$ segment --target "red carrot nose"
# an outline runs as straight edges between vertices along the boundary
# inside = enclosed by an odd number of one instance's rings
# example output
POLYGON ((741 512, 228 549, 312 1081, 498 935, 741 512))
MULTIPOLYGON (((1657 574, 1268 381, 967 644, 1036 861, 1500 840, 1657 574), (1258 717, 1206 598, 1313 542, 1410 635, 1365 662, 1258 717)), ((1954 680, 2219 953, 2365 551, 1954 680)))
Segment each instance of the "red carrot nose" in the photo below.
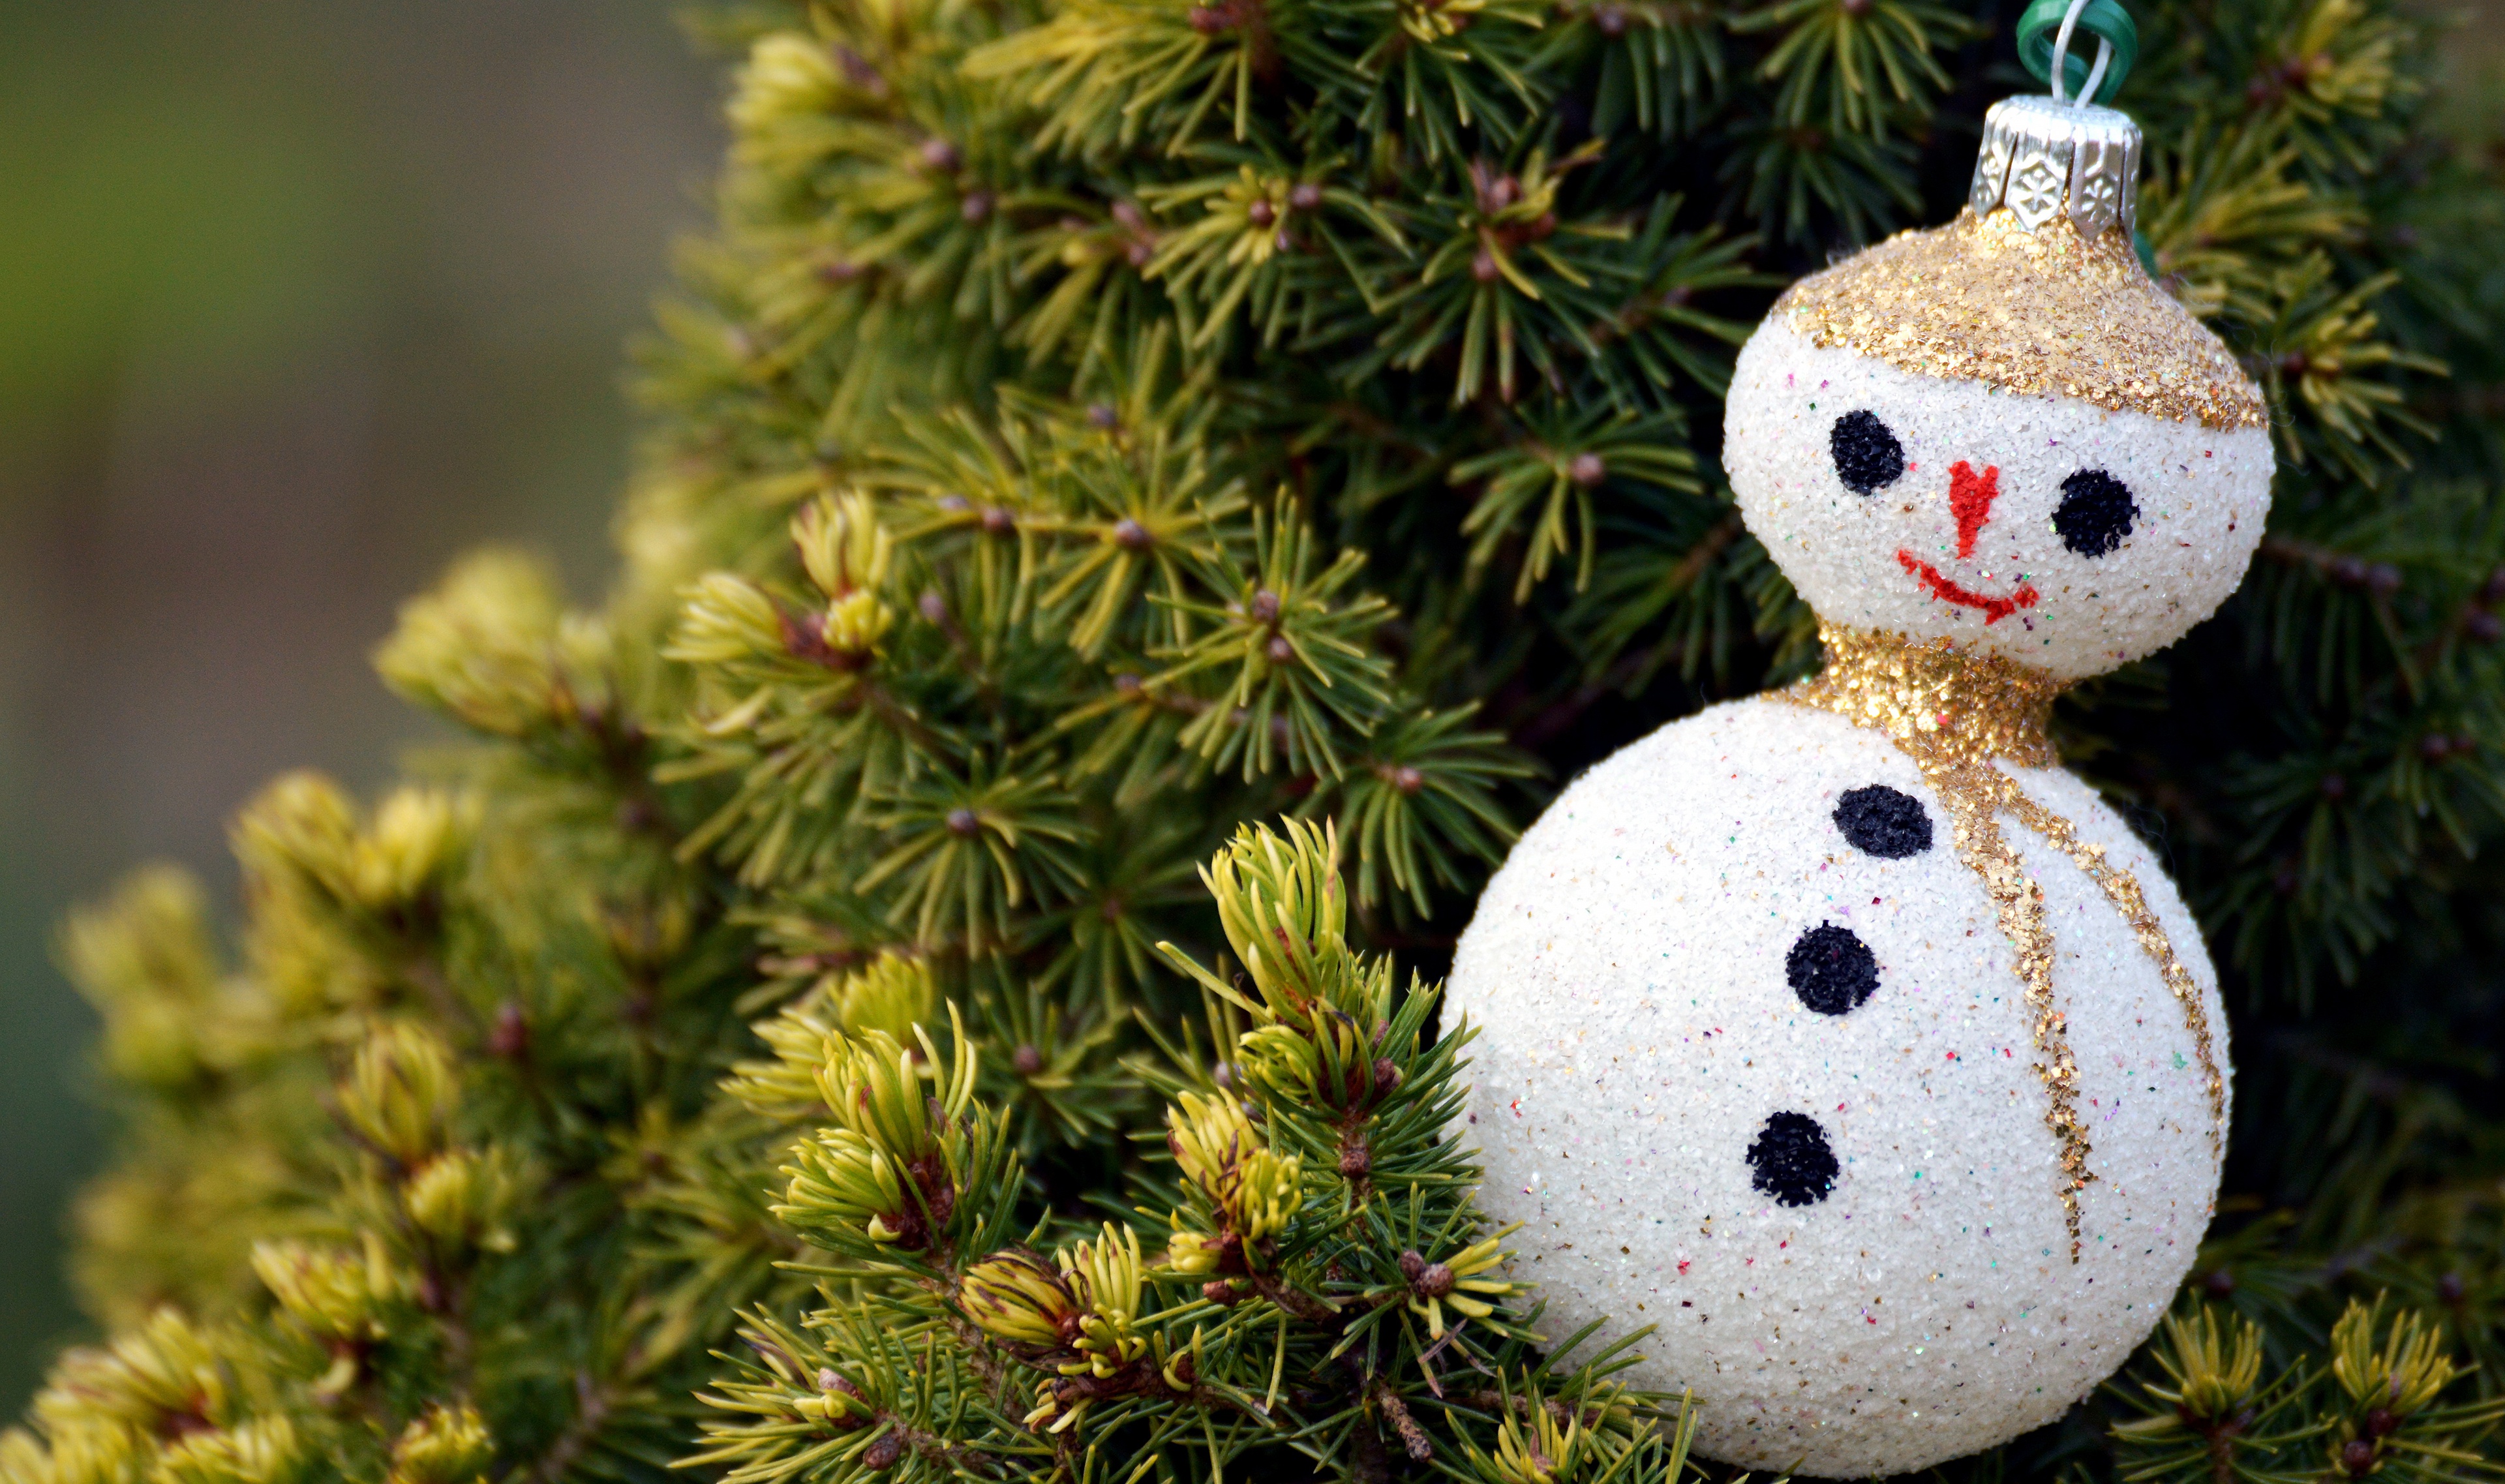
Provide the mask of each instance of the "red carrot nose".
POLYGON ((1960 460, 1952 466, 1950 503, 1958 527, 1958 558, 1970 557, 1979 531, 1990 520, 1990 509, 1997 494, 1997 467, 1989 465, 1978 477, 1967 462, 1960 460))

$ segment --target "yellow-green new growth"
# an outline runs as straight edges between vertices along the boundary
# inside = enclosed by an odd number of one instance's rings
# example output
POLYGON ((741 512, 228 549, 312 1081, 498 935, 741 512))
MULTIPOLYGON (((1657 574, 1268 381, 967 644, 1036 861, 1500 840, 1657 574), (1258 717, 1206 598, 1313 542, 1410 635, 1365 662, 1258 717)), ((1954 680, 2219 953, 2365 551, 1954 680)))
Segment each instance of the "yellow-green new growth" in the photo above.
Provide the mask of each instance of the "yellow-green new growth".
POLYGON ((447 1254, 473 1249, 494 1252, 511 1251, 515 1241, 507 1223, 530 1183, 516 1162, 500 1151, 455 1148, 435 1156, 411 1173, 400 1191, 403 1207, 413 1228, 429 1237, 447 1254))
POLYGON ((390 1311, 408 1297, 415 1288, 411 1276, 393 1262, 379 1235, 368 1231, 357 1249, 323 1247, 296 1241, 264 1241, 254 1245, 251 1266, 283 1311, 318 1338, 354 1342, 381 1340, 389 1333, 390 1311))
POLYGON ((1298 1020, 1317 1003, 1353 1013, 1381 1011, 1346 941, 1347 901, 1339 874, 1336 826, 1290 819, 1284 822, 1285 838, 1262 824, 1241 825, 1225 849, 1200 870, 1201 879, 1215 901, 1227 940, 1252 979, 1261 999, 1251 1001, 1166 943, 1158 946, 1168 959, 1264 1023, 1288 1016, 1298 1020))
POLYGON ((2458 1374, 2439 1328, 2407 1310, 2396 1315, 2377 1344, 2383 1301, 2380 1295, 2371 1307, 2352 1301, 2333 1327, 2331 1338, 2331 1373, 2352 1401, 2405 1418, 2430 1405, 2458 1374))
MULTIPOLYGON (((1298 1208, 1302 1164, 1296 1156, 1277 1153, 1263 1144, 1238 1102, 1222 1093, 1206 1096, 1183 1091, 1168 1113, 1168 1144, 1183 1176, 1205 1193, 1230 1232, 1249 1244, 1284 1234, 1298 1208)), ((1169 1246, 1178 1269, 1204 1272, 1205 1244, 1195 1241, 1169 1246)))
POLYGON ((951 1066, 924 1027, 913 1027, 919 1050, 909 1049, 884 1031, 829 1035, 825 1060, 814 1077, 832 1123, 794 1145, 785 1200, 772 1209, 778 1217, 803 1230, 862 1236, 872 1242, 919 1251, 936 1239, 954 1212, 967 1156, 979 1057, 953 1004, 949 1015, 958 1055, 951 1066), (937 1091, 925 1087, 925 1064, 937 1091))
POLYGON ((477 1484, 493 1458, 494 1440, 478 1412, 467 1403, 434 1403, 408 1424, 393 1446, 387 1484, 477 1484))
POLYGON ((434 590, 403 604, 395 630, 373 654, 377 673, 399 694, 486 734, 518 740, 534 738, 613 704, 610 689, 617 658, 613 633, 603 618, 564 612, 554 577, 544 564, 519 552, 490 548, 457 561, 434 590))
POLYGON ((63 1356, 34 1401, 34 1413, 53 1437, 105 1421, 150 1433, 175 1431, 227 1418, 233 1377, 214 1336, 172 1309, 159 1309, 136 1328, 125 1332, 101 1349, 74 1349, 63 1356))
MULTIPOLYGON (((1662 1396, 1607 1391, 1632 1353, 1539 1341, 1472 1196, 1464 1031, 1376 947, 1439 950, 1559 774, 1697 703, 1782 682, 1815 656, 1811 618, 1707 476, 1733 347, 1787 273, 1932 213, 1978 99, 1940 69, 1981 12, 1929 0, 699 0, 697 25, 734 48, 721 211, 638 369, 647 419, 610 602, 571 614, 550 572, 507 552, 468 560, 407 608, 376 659, 390 686, 467 732, 426 763, 441 792, 359 803, 314 777, 283 781, 240 822, 246 921, 229 968, 192 893, 158 879, 67 946, 107 1025, 118 1167, 80 1207, 82 1285, 114 1342, 63 1360, 25 1432, 0 1438, 6 1484, 604 1484, 678 1462, 723 1484, 1150 1484, 1339 1477, 1528 1484, 1697 1484, 1662 1396), (1069 1213, 1173 1205, 1172 1232, 1081 1229, 1069 1213), (1173 1164, 1138 1157, 1143 1123, 1183 1093, 1173 1164), (1224 950, 1203 976, 1145 951, 1162 937, 1224 950), (388 1045, 406 1022, 432 1028, 445 1076, 388 1045), (964 1098, 976 1042, 993 1100, 964 1098)), ((2492 1104, 2457 1052, 2493 986, 2479 916, 2505 816, 2505 523, 2496 519, 2498 160, 2476 119, 2452 139, 2413 91, 2445 52, 2395 0, 2149 1, 2147 231, 2165 278, 2261 380, 2307 498, 2279 503, 2246 597, 2212 620, 2208 650, 2279 659, 2206 670, 2238 745, 2089 697, 2069 715, 2169 816, 2239 844, 2186 858, 2255 1042, 2286 1048, 2238 1162, 2311 1209, 2203 1270, 2264 1327, 2189 1318, 2109 1400, 2163 1439, 2064 1431, 2066 1470, 2128 1484, 2487 1484, 2500 1343, 2492 1104), (2319 1342, 2362 1271, 2427 1302, 2419 1330, 2349 1324, 2337 1377, 2319 1342), (2378 985, 2378 1005, 2294 1021, 2322 972, 2378 985)), ((2006 1475, 2025 1449, 1950 1470, 2006 1475)))
POLYGON ((2162 1325, 2162 1342, 2152 1354, 2168 1378, 2168 1385, 2148 1387, 2149 1394, 2168 1404, 2168 1411, 2119 1424, 2118 1431, 2152 1438, 2182 1431, 2188 1424, 2231 1417, 2251 1404, 2259 1390, 2263 1358, 2260 1329, 2248 1320, 2231 1320, 2224 1324, 2205 1305, 2194 1314, 2170 1313, 2162 1325))
POLYGON ((1130 1228, 1106 1222, 1097 1240, 1078 1242, 1056 1252, 1056 1261, 1082 1309, 1073 1345, 1084 1359, 1063 1365, 1064 1374, 1111 1375, 1144 1355, 1147 1341, 1133 1328, 1141 1314, 1143 1266, 1137 1234, 1130 1228))
MULTIPOLYGON (((1549 1397, 1535 1378, 1525 1378, 1517 1391, 1514 1379, 1502 1378, 1494 1396, 1499 1415, 1493 1454, 1468 1446, 1471 1476, 1485 1484, 1610 1484, 1621 1479, 1637 1484, 1629 1472, 1647 1456, 1641 1446, 1652 1440, 1657 1431, 1652 1418, 1638 1415, 1614 1386, 1603 1382, 1587 1392, 1549 1397)), ((1694 1418, 1692 1408, 1683 1404, 1667 1474, 1643 1473, 1644 1484, 1657 1477, 1677 1481, 1694 1418)))
POLYGON ((2327 1473, 2336 1478, 2358 1479, 2400 1466, 2410 1473, 2450 1470, 2493 1474, 2497 1466, 2477 1446, 2505 1417, 2505 1397, 2487 1396, 2450 1406, 2440 1404, 2443 1393, 2465 1373, 2448 1351, 2442 1325, 2405 1308, 2382 1324, 2383 1294, 2370 1305, 2351 1300, 2331 1331, 2329 1373, 2347 1402, 2325 1443, 2327 1473))
POLYGON ((305 1447, 293 1421, 283 1414, 257 1418, 230 1429, 206 1431, 189 1434, 168 1445, 158 1458, 150 1484, 289 1484, 308 1472, 316 1460, 305 1447))
POLYGON ((1108 1222, 1097 1239, 1060 1248, 1050 1261, 1021 1246, 1002 1250, 970 1267, 959 1285, 958 1304, 979 1328, 1029 1360, 1050 1361, 1062 1375, 1111 1377, 1147 1353, 1147 1341, 1134 1329, 1141 1311, 1143 1266, 1136 1233, 1108 1222))
POLYGON ((457 1077, 449 1050, 432 1030, 415 1021, 397 1020, 378 1023, 356 1052, 349 1074, 337 1089, 339 1116, 369 1147, 406 1167, 415 1168, 445 1146, 448 1125, 461 1101, 457 1077))
POLYGON ((237 819, 235 848, 247 866, 265 878, 309 889, 327 907, 355 921, 389 923, 441 891, 461 865, 479 822, 476 801, 434 789, 405 786, 386 795, 368 821, 361 822, 354 804, 330 780, 306 771, 281 778, 237 819))
POLYGON ((160 866, 140 871, 121 884, 108 904, 72 913, 60 936, 59 954, 68 976, 94 1006, 104 1023, 103 1062, 115 1077, 143 1087, 174 1091, 240 1060, 248 1049, 219 1007, 219 969, 207 925, 204 894, 190 874, 160 866))
POLYGON ((894 614, 877 595, 891 558, 893 542, 876 518, 870 497, 858 491, 841 496, 826 495, 800 509, 790 528, 807 576, 829 602, 820 625, 823 643, 838 656, 862 656, 873 652, 894 621, 894 614))
POLYGON ((992 1254, 969 1269, 959 1285, 957 1302, 970 1320, 987 1334, 1031 1356, 1067 1345, 1075 1337, 1081 1302, 1065 1282, 1060 1268, 1040 1254, 1020 1246, 992 1254))
MULTIPOLYGON (((737 1062, 723 1088, 753 1112, 779 1119, 800 1118, 821 1107, 820 1073, 833 1055, 835 1043, 844 1035, 883 1034, 900 1044, 913 1045, 918 1028, 936 1024, 938 1004, 935 984, 924 961, 884 949, 869 963, 847 973, 826 975, 796 1004, 750 1027, 772 1053, 771 1058, 737 1062)), ((923 1059, 915 1064, 925 1078, 935 1076, 935 1064, 923 1059)))

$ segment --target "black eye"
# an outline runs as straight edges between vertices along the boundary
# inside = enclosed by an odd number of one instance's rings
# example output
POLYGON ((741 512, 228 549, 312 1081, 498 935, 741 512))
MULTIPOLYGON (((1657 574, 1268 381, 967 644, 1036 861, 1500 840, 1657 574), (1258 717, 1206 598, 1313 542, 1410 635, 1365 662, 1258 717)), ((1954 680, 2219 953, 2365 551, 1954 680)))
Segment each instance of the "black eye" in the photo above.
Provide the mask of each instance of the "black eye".
POLYGON ((1810 1115, 1795 1112, 1780 1112, 1770 1115, 1745 1154, 1752 1172, 1751 1186, 1788 1208, 1820 1203, 1831 1194, 1841 1170, 1824 1129, 1810 1115))
POLYGON ((2068 549, 2083 556, 2099 557, 2114 550, 2130 534, 2138 512, 2128 486, 2102 470, 2083 470, 2063 480, 2063 496, 2052 521, 2068 549))
POLYGON ((1889 429, 1869 410, 1854 410, 1837 419, 1830 432, 1830 451, 1838 476, 1846 487, 1864 497, 1896 481, 1904 473, 1905 463, 1902 445, 1889 429))

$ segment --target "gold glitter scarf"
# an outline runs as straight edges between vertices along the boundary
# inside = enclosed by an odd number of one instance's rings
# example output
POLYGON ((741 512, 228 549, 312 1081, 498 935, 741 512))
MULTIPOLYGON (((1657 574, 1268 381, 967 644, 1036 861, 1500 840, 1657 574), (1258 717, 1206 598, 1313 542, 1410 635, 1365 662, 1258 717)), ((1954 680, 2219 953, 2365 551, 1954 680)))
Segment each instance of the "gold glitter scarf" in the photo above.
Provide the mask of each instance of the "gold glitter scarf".
POLYGON ((2048 1100, 2045 1121, 2061 1148, 2061 1191, 2074 1264, 2081 1254, 2079 1191, 2094 1180, 2087 1128, 2077 1112, 2077 1068, 2066 1039, 2066 1016, 2054 998, 2055 946, 2041 891, 1999 828, 1998 816, 2006 812, 2064 854, 2098 884, 2123 918, 2183 1009, 2202 1070, 2212 1117, 2209 1139, 2213 1159, 2223 1157, 2225 1088, 2199 986, 2177 957, 2135 878, 2107 861, 2102 847, 2081 841, 2069 822, 2029 798, 1995 760, 2035 768, 2058 763, 2044 726, 2062 684, 2049 675, 2002 657, 1959 652, 1946 638, 1918 643, 1905 636, 1820 622, 1827 662, 1820 674, 1782 693, 1785 700, 1829 711, 1889 735, 1917 763, 1950 814, 1956 850, 1986 887, 2016 955, 2015 966, 2048 1100))

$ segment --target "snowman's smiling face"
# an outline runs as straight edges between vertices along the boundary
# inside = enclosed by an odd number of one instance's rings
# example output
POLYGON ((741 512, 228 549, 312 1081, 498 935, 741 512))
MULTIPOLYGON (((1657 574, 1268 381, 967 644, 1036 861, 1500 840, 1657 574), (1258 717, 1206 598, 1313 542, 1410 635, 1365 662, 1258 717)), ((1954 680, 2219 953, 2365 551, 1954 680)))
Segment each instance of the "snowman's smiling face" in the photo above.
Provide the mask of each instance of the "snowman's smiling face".
POLYGON ((2059 398, 2004 395, 1980 382, 1924 377, 1848 350, 1817 346, 1774 317, 1742 352, 1727 404, 1724 462, 1747 524, 1821 618, 1856 627, 1941 636, 2076 680, 2161 649, 2209 614, 2237 587, 2264 527, 2273 462, 2266 429, 2222 430, 2059 398))

